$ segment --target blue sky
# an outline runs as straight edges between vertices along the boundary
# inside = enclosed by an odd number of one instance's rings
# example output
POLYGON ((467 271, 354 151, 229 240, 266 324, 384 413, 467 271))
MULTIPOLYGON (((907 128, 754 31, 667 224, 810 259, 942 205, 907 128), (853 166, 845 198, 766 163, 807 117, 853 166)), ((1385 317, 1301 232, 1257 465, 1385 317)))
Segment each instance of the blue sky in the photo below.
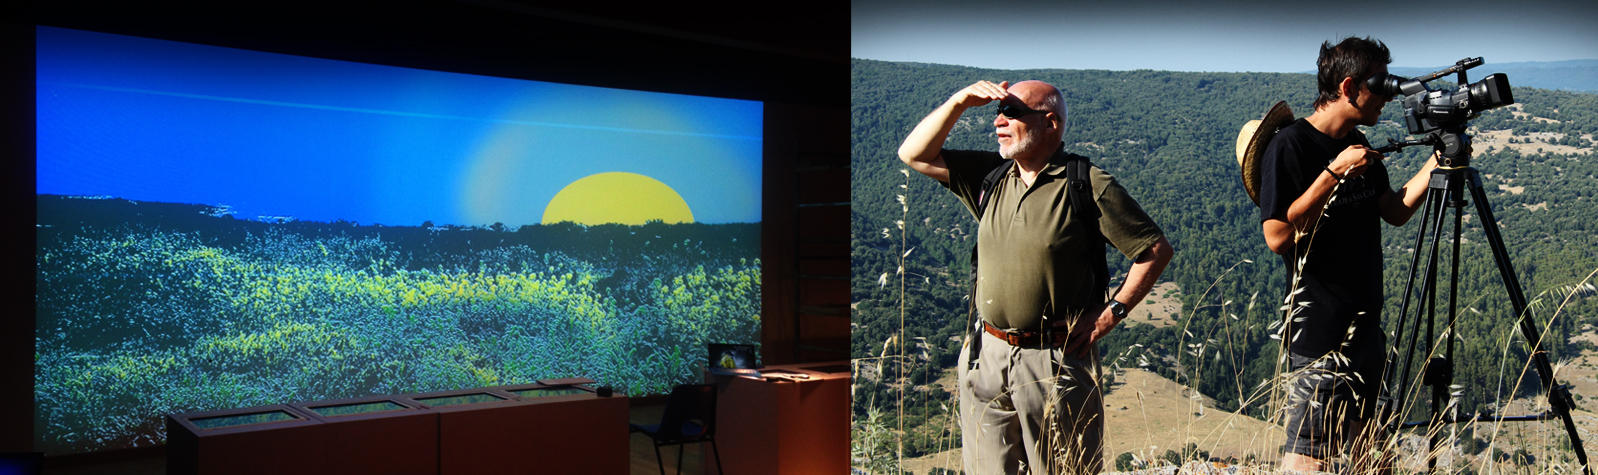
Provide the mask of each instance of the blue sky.
POLYGON ((1231 72, 1312 72, 1320 43, 1350 36, 1372 36, 1385 42, 1393 51, 1394 65, 1440 69, 1466 57, 1483 57, 1487 64, 1598 58, 1598 2, 1586 1, 1381 1, 1275 2, 1246 1, 1181 2, 1136 0, 1105 2, 1028 2, 874 1, 856 0, 851 3, 851 55, 858 58, 950 64, 1001 69, 1144 69, 1231 72))
POLYGON ((128 199, 232 206, 238 217, 291 216, 304 220, 416 225, 421 223, 477 225, 539 223, 545 205, 562 187, 585 176, 608 171, 636 172, 664 182, 684 197, 698 222, 758 222, 760 218, 762 110, 760 102, 576 86, 354 63, 44 27, 37 29, 37 193, 112 196, 128 199))

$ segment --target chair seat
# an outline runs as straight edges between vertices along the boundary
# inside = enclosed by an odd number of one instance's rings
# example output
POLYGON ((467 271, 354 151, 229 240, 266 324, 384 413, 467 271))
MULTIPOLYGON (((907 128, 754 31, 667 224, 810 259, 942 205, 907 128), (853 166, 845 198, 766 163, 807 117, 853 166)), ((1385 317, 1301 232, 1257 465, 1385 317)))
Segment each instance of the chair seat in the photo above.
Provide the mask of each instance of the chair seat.
POLYGON ((642 432, 661 444, 689 442, 703 440, 705 433, 705 428, 700 424, 690 421, 684 421, 678 436, 672 437, 661 433, 659 424, 629 424, 632 432, 642 432))

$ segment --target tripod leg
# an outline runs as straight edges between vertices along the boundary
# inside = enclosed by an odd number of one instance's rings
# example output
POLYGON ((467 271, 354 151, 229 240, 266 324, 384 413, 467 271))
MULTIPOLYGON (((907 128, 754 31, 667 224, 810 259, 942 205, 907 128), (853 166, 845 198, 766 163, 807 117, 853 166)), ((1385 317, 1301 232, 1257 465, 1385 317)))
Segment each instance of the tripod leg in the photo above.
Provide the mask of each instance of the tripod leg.
POLYGON ((1428 377, 1432 390, 1432 409, 1433 413, 1428 461, 1428 469, 1435 470, 1436 456, 1443 441, 1441 426, 1444 420, 1457 420, 1456 414, 1449 414, 1458 410, 1449 403, 1450 397, 1449 390, 1453 380, 1452 365, 1454 358, 1454 334, 1456 321, 1459 274, 1459 259, 1462 230, 1463 203, 1459 195, 1461 191, 1457 180, 1451 179, 1448 186, 1450 201, 1447 206, 1454 209, 1448 307, 1447 322, 1444 333, 1446 340, 1445 357, 1441 360, 1433 358, 1428 361, 1428 377))
MULTIPOLYGON (((1407 379, 1407 372, 1410 355, 1406 354, 1403 360, 1398 359, 1397 348, 1403 341, 1404 327, 1408 318, 1410 299, 1414 296, 1415 280, 1420 268, 1420 260, 1428 226, 1424 223, 1431 223, 1438 199, 1433 195, 1436 190, 1428 189, 1428 199, 1425 203, 1421 224, 1417 227, 1416 236, 1412 249, 1412 257, 1408 276, 1405 283, 1403 297, 1393 342, 1393 349, 1389 357, 1388 368, 1384 370, 1383 378, 1389 388, 1399 388, 1399 381, 1407 379), (1395 381, 1398 376, 1395 366, 1400 360, 1404 366, 1406 374, 1403 378, 1395 381)), ((1403 394, 1401 390, 1394 394, 1403 394)))
POLYGON ((1570 412, 1572 405, 1569 394, 1553 380, 1553 371, 1546 352, 1543 348, 1538 330, 1527 309, 1527 300, 1515 274, 1479 177, 1474 169, 1467 169, 1471 193, 1503 282, 1509 294, 1517 320, 1530 351, 1544 388, 1548 391, 1551 408, 1560 417, 1571 440, 1571 444, 1584 473, 1591 474, 1585 451, 1570 412))
MULTIPOLYGON (((1438 393, 1436 349, 1435 339, 1437 335, 1434 326, 1435 320, 1438 262, 1441 246, 1442 226, 1445 221, 1446 211, 1443 207, 1443 203, 1439 203, 1439 213, 1436 218, 1436 225, 1433 243, 1429 251, 1428 274, 1425 281, 1424 300, 1419 311, 1426 314, 1426 343, 1421 376, 1422 384, 1432 387, 1432 395, 1429 422, 1427 426, 1427 433, 1431 434, 1427 456, 1428 473, 1435 472, 1437 438, 1442 422, 1442 412, 1439 405, 1441 397, 1438 393)), ((1446 191, 1439 197, 1447 197, 1446 191)), ((1451 279, 1458 275, 1450 275, 1451 279)))
MULTIPOLYGON (((1415 307, 1413 327, 1408 347, 1402 360, 1403 368, 1402 375, 1398 381, 1395 406, 1398 416, 1394 424, 1400 424, 1405 420, 1414 396, 1410 394, 1410 372, 1419 337, 1422 318, 1430 323, 1431 315, 1430 311, 1435 288, 1436 261, 1444 216, 1442 207, 1445 196, 1445 189, 1441 186, 1447 181, 1440 173, 1433 177, 1432 186, 1428 193, 1427 215, 1432 221, 1422 223, 1422 226, 1429 227, 1432 232, 1431 246, 1419 298, 1421 302, 1415 307)), ((1414 251, 1417 262, 1424 248, 1418 242, 1414 251)), ((1430 344, 1428 334, 1428 348, 1430 344)))

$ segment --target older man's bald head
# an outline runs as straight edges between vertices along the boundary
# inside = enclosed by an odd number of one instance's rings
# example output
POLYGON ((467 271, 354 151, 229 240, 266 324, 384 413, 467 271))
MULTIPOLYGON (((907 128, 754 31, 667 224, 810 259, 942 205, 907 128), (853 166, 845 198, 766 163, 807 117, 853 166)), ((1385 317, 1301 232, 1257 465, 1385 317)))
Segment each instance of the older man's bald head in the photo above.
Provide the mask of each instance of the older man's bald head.
POLYGON ((1008 92, 1024 102, 1029 108, 1052 112, 1057 117, 1059 137, 1063 137, 1068 127, 1068 107, 1061 92, 1054 86, 1046 82, 1035 80, 1026 80, 1015 83, 1008 88, 1008 92))
POLYGON ((1009 88, 1010 92, 1023 100, 1028 106, 1036 109, 1050 111, 1063 118, 1067 115, 1067 108, 1061 92, 1051 84, 1036 80, 1027 80, 1016 83, 1009 88))

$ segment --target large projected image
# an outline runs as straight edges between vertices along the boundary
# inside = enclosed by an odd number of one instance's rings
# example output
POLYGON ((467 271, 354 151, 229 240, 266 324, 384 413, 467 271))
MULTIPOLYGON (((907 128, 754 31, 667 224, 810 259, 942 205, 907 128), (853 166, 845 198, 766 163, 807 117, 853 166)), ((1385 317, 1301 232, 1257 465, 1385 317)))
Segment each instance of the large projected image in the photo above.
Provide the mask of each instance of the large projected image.
POLYGON ((41 27, 37 28, 36 448, 53 455, 163 443, 162 413, 531 382, 544 378, 589 377, 629 394, 666 393, 673 384, 700 379, 707 344, 759 342, 762 108, 759 102, 596 88, 353 63, 41 27))

